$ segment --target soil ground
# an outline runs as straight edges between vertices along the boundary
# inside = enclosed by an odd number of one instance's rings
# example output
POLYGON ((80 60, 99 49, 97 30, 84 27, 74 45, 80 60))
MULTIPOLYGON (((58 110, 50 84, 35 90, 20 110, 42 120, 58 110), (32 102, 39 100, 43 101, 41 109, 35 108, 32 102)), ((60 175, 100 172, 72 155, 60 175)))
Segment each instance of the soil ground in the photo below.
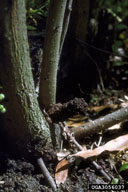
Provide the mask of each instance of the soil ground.
MULTIPOLYGON (((2 149, 2 144, 1 142, 0 159, 0 192, 48 192, 52 191, 40 170, 37 164, 36 159, 32 156, 28 158, 22 157, 18 157, 17 153, 12 154, 2 149)), ((86 160, 82 160, 78 163, 76 163, 70 167, 68 176, 66 182, 63 184, 61 184, 57 191, 64 192, 87 192, 92 190, 88 190, 88 184, 107 184, 109 183, 106 178, 102 175, 100 171, 93 166, 92 161, 95 160, 101 167, 112 179, 117 178, 119 179, 119 183, 123 184, 128 182, 128 173, 126 170, 121 174, 117 171, 121 165, 123 159, 123 155, 119 157, 113 154, 105 154, 97 158, 86 160)), ((76 98, 74 103, 72 99, 66 106, 71 107, 71 110, 68 110, 71 117, 73 113, 83 117, 88 113, 88 117, 92 117, 97 118, 97 115, 101 116, 101 114, 109 113, 113 109, 107 108, 107 107, 103 110, 89 114, 89 108, 87 112, 83 113, 83 110, 80 103, 84 101, 76 98), (75 111, 72 113, 71 115, 71 111, 75 111)), ((119 98, 122 98, 125 93, 121 91, 115 91, 115 92, 104 95, 104 100, 102 99, 103 97, 98 97, 96 101, 91 101, 90 106, 101 105, 107 105, 111 100, 111 103, 119 105, 120 101, 119 98)), ((44 160, 53 178, 54 178, 55 169, 57 164, 56 156, 53 155, 52 157, 46 156, 44 160)), ((121 131, 112 133, 107 132, 102 135, 103 139, 102 140, 101 145, 107 141, 122 134, 127 132, 126 127, 127 125, 125 124, 121 131)), ((94 142, 98 142, 100 137, 99 133, 94 135, 86 138, 81 141, 81 145, 86 145, 87 148, 90 148, 94 142)), ((95 98, 95 94, 93 94, 93 99, 95 98)), ((51 153, 49 148, 48 154, 51 153)), ((80 123, 84 123, 79 119, 80 123)), ((65 104, 63 108, 65 110, 65 104)), ((123 191, 128 191, 127 189, 123 191)))

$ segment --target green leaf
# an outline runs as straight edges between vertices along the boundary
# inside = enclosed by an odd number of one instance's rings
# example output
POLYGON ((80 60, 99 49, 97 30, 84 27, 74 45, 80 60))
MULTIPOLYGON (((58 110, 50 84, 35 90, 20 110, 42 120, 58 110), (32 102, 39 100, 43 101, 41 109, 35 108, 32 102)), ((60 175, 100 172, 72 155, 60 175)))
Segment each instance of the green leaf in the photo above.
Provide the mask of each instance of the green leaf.
POLYGON ((123 11, 121 6, 118 6, 117 8, 117 12, 122 12, 123 11))
POLYGON ((37 28, 33 26, 29 25, 27 25, 27 29, 30 30, 36 30, 37 28))
POLYGON ((5 113, 6 112, 6 108, 2 105, 0 103, 0 111, 1 113, 5 113))
POLYGON ((116 28, 120 30, 127 29, 128 29, 128 26, 123 24, 119 24, 115 27, 118 27, 116 28))
POLYGON ((4 106, 0 104, 0 112, 4 107, 4 106))
POLYGON ((118 48, 122 46, 123 44, 124 43, 120 40, 116 40, 115 42, 115 46, 118 48))
POLYGON ((29 11, 29 13, 33 14, 37 13, 38 10, 37 10, 30 8, 29 11))
POLYGON ((118 178, 114 178, 111 183, 112 184, 118 184, 119 180, 118 178))
POLYGON ((122 32, 119 36, 120 39, 124 40, 125 38, 125 36, 122 32))
POLYGON ((125 164, 124 164, 120 167, 119 172, 121 172, 128 169, 128 163, 127 163, 125 164))
POLYGON ((2 110, 1 108, 1 113, 5 113, 6 111, 6 109, 4 107, 2 110))
POLYGON ((114 43, 112 46, 112 50, 113 52, 117 52, 118 48, 114 43))
POLYGON ((113 64, 113 66, 123 66, 124 64, 124 62, 122 61, 115 61, 113 64))
POLYGON ((113 52, 117 53, 118 52, 118 48, 122 47, 123 45, 123 44, 122 40, 117 40, 117 42, 116 40, 112 46, 112 48, 113 52))
POLYGON ((4 94, 0 94, 0 100, 2 100, 6 97, 5 96, 4 94))

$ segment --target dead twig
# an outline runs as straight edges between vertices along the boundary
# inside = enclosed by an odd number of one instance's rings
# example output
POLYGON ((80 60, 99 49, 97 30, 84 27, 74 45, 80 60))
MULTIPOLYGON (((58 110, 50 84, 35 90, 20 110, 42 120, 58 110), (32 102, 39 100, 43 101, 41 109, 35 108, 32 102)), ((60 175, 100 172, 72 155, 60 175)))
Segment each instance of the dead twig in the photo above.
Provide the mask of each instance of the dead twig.
MULTIPOLYGON (((66 134, 67 132, 68 139, 69 137, 70 142, 74 143, 77 148, 81 151, 83 151, 83 148, 82 147, 76 140, 72 135, 69 130, 66 124, 64 123, 60 123, 60 125, 63 129, 66 134)), ((111 177, 104 171, 102 167, 97 164, 96 161, 92 161, 93 166, 98 170, 101 174, 102 175, 110 182, 111 181, 111 177)))
POLYGON ((92 161, 93 166, 106 178, 109 182, 113 179, 103 170, 104 169, 95 162, 97 161, 92 161))
POLYGON ((110 127, 120 122, 124 121, 128 119, 128 107, 123 107, 125 108, 122 108, 105 116, 100 118, 93 121, 90 121, 79 127, 70 128, 72 129, 70 130, 74 133, 74 137, 77 138, 82 138, 89 135, 100 132, 101 131, 103 131, 109 127, 110 127))
POLYGON ((57 188, 55 183, 48 170, 46 167, 42 158, 38 158, 37 161, 38 164, 43 174, 49 185, 53 190, 53 191, 57 191, 57 188))

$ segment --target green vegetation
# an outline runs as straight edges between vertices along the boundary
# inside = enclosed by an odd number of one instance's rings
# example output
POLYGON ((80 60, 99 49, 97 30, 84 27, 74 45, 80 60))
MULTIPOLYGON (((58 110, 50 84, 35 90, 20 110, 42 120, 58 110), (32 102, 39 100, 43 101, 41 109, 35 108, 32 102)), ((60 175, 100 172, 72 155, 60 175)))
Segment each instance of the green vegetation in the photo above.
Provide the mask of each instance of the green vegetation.
POLYGON ((95 5, 96 8, 96 4, 98 8, 97 8, 92 11, 95 22, 95 24, 93 25, 94 29, 92 30, 96 32, 94 33, 98 33, 98 16, 100 11, 102 10, 106 10, 108 14, 108 18, 109 22, 108 27, 110 28, 107 30, 111 29, 113 36, 112 51, 115 55, 119 56, 113 59, 114 62, 111 64, 114 66, 121 66, 127 64, 127 62, 125 62, 125 56, 128 50, 128 24, 127 20, 128 14, 128 1, 126 0, 111 0, 113 1, 96 0, 95 5))
POLYGON ((47 16, 48 12, 48 8, 50 1, 51 0, 44 0, 46 1, 38 0, 26 0, 26 10, 27 22, 27 26, 28 30, 37 30, 38 24, 38 23, 43 21, 43 18, 44 20, 47 16))
POLYGON ((120 168, 119 171, 119 172, 126 171, 124 170, 128 170, 128 163, 123 164, 120 168))
POLYGON ((114 178, 111 183, 112 184, 118 184, 119 183, 119 179, 118 178, 114 178))
MULTIPOLYGON (((5 105, 0 104, 0 111, 1 113, 5 113, 6 111, 5 107, 3 106, 5 105)), ((5 99, 5 96, 2 92, 0 95, 0 102, 5 99)))

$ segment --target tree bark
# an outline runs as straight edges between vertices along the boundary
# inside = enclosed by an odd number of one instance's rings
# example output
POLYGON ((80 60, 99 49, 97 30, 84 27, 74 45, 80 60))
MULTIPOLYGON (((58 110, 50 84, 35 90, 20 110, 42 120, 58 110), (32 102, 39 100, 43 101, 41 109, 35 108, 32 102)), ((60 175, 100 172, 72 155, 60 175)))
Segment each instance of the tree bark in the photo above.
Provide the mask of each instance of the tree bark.
POLYGON ((1 16, 0 17, 0 40, 1 44, 0 49, 0 80, 2 84, 4 93, 6 97, 5 104, 7 111, 4 116, 3 123, 3 130, 8 140, 9 144, 13 144, 16 147, 22 148, 24 145, 24 147, 30 142, 37 139, 42 139, 45 146, 46 141, 50 140, 50 134, 49 129, 44 117, 40 111, 38 103, 36 94, 34 88, 34 83, 31 69, 29 51, 28 41, 27 37, 26 22, 25 9, 24 0, 5 0, 0 3, 1 16))
POLYGON ((71 12, 72 10, 72 6, 73 0, 68 0, 67 3, 65 12, 63 24, 63 28, 61 36, 60 45, 60 51, 59 49, 60 54, 61 54, 64 42, 67 32, 69 24, 71 12))
POLYGON ((60 54, 59 49, 60 51, 60 43, 64 17, 67 1, 68 0, 52 0, 50 3, 48 19, 47 24, 46 32, 46 36, 44 46, 44 50, 43 59, 41 76, 40 81, 39 100, 40 104, 47 109, 48 109, 56 103, 56 89, 57 73, 59 58, 60 54))
POLYGON ((120 122, 124 121, 128 119, 128 107, 124 107, 126 108, 123 108, 112 113, 100 118, 93 121, 88 122, 84 124, 84 125, 80 127, 76 127, 71 129, 71 132, 73 132, 75 137, 78 138, 82 138, 89 135, 100 132, 101 131, 103 131, 108 128, 120 122))
POLYGON ((86 40, 87 28, 88 21, 89 9, 89 0, 81 0, 79 3, 79 0, 74 0, 73 3, 73 10, 71 16, 71 20, 69 30, 70 34, 73 39, 73 43, 71 52, 71 56, 73 61, 78 64, 78 60, 82 55, 83 57, 83 48, 81 48, 75 39, 78 40, 84 41, 86 40))

